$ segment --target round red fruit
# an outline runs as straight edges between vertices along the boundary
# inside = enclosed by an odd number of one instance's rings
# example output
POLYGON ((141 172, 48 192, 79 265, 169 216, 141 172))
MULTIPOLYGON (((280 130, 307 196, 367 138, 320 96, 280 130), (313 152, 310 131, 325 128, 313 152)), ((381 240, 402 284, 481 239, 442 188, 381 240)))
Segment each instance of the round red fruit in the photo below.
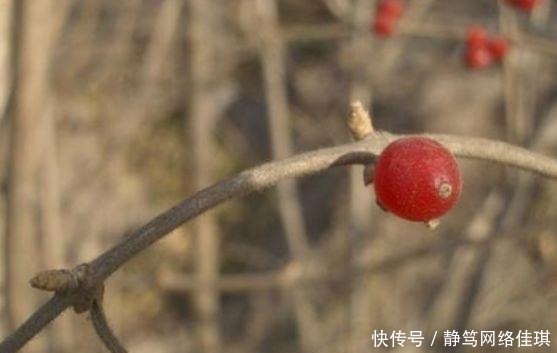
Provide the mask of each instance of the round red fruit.
POLYGON ((488 41, 488 33, 484 27, 478 26, 470 26, 467 32, 466 41, 468 48, 475 48, 482 47, 486 45, 488 41))
POLYGON ((488 48, 494 60, 501 61, 506 56, 509 50, 509 43, 507 39, 500 37, 496 38, 494 38, 488 42, 488 48))
POLYGON ((399 139, 388 145, 380 155, 376 163, 373 181, 378 204, 385 209, 402 218, 413 221, 427 222, 438 218, 450 210, 458 200, 461 190, 461 181, 460 172, 456 161, 451 152, 434 140, 422 137, 409 137, 399 139))
POLYGON ((381 0, 378 5, 377 11, 379 16, 384 16, 391 17, 397 19, 401 17, 404 11, 404 3, 400 0, 381 0))
POLYGON ((378 16, 375 20, 373 24, 373 30, 376 35, 380 37, 389 37, 393 35, 395 28, 396 21, 393 17, 387 16, 378 16))
POLYGON ((468 67, 472 69, 480 69, 488 67, 492 63, 493 59, 492 53, 485 47, 479 47, 477 48, 471 48, 466 51, 465 56, 465 60, 468 67))

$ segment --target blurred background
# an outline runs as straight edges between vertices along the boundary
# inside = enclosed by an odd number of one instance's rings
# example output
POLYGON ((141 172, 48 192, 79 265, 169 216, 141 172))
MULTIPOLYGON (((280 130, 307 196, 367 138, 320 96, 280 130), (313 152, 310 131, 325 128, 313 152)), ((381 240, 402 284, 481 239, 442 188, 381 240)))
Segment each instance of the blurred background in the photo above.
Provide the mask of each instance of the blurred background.
MULTIPOLYGON (((0 0, 0 238, 1 242, 0 333, 3 338, 49 297, 29 287, 28 280, 39 270, 72 266, 88 261, 167 208, 205 186, 263 162, 304 151, 350 142, 345 122, 351 100, 360 99, 371 112, 376 127, 395 133, 442 133, 493 138, 517 144, 550 155, 557 156, 557 11, 554 0, 542 0, 530 12, 496 0, 404 0, 404 12, 388 33, 378 31, 375 0, 0 0), (502 61, 473 69, 466 60, 466 33, 470 25, 484 26, 491 36, 506 37, 511 48, 502 61)), ((232 201, 177 229, 131 261, 106 282, 105 305, 109 321, 130 352, 246 352, 343 352, 400 351, 557 352, 557 182, 491 164, 461 160, 465 190, 458 205, 434 231, 383 212, 376 204, 372 188, 363 186, 362 167, 341 168, 303 179, 281 183, 278 188, 232 201), (447 330, 550 331, 551 347, 443 347, 442 333, 447 330), (373 329, 387 332, 421 330, 426 338, 423 347, 373 348, 373 329), (428 345, 435 331, 439 331, 434 347, 428 345)), ((87 317, 67 311, 22 351, 27 352, 105 352, 87 317)))

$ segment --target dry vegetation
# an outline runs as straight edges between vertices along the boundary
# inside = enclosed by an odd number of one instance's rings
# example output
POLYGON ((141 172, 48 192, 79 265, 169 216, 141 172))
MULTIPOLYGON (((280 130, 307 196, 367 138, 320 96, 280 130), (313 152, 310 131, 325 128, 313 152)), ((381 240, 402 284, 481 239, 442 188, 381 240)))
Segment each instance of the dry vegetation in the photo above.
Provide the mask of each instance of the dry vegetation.
MULTIPOLYGON (((172 205, 208 185, 253 166, 309 150, 347 143, 351 138, 345 122, 351 100, 361 100, 373 114, 375 128, 396 133, 438 133, 489 138, 508 142, 554 157, 557 153, 557 7, 548 0, 529 16, 517 13, 494 0, 408 0, 398 36, 383 41, 368 31, 375 0, 62 0, 0 0, 0 166, 0 236, 3 240, 0 333, 5 338, 49 297, 27 285, 39 270, 74 266, 93 258, 172 205), (480 71, 468 71, 462 63, 463 33, 474 22, 515 40, 505 64, 480 71)), ((336 352, 365 353, 372 351, 372 330, 422 330, 428 338, 436 330, 550 330, 554 344, 548 348, 453 348, 451 352, 554 351, 557 341, 557 182, 485 162, 461 160, 465 184, 460 202, 435 231, 393 217, 376 206, 371 189, 363 185, 361 167, 338 168, 295 181, 281 182, 276 189, 235 199, 181 227, 134 258, 106 282, 105 308, 111 327, 130 353, 229 352, 336 352)), ((100 352, 105 350, 86 317, 69 311, 56 320, 21 352, 100 352)), ((441 345, 421 351, 446 350, 441 345)))

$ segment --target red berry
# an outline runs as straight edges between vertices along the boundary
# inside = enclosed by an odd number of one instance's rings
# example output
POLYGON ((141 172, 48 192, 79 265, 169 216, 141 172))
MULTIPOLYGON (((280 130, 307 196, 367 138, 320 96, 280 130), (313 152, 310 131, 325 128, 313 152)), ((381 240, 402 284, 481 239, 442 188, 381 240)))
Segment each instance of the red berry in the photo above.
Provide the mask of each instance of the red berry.
POLYGON ((422 137, 409 137, 399 139, 388 145, 380 155, 376 163, 373 181, 378 204, 387 210, 407 220, 427 222, 439 218, 453 207, 459 198, 461 187, 460 172, 456 161, 451 152, 434 140, 422 137))
POLYGON ((478 26, 472 26, 468 28, 466 39, 466 43, 469 48, 474 48, 481 47, 486 45, 488 40, 488 33, 484 27, 478 26))
POLYGON ((378 5, 377 9, 378 13, 378 16, 384 16, 391 17, 397 19, 401 17, 404 11, 404 3, 400 0, 381 0, 378 5))
POLYGON ((477 47, 475 48, 470 48, 466 51, 465 56, 465 60, 468 67, 472 69, 480 69, 484 68, 488 66, 492 63, 493 59, 492 53, 488 49, 487 47, 477 47))
POLYGON ((396 19, 392 17, 388 16, 380 15, 375 20, 373 24, 373 30, 376 35, 380 37, 389 37, 393 34, 395 29, 396 19))
POLYGON ((494 60, 500 61, 505 57, 508 52, 509 48, 509 45, 508 40, 502 37, 492 38, 488 43, 488 48, 494 60))
POLYGON ((513 0, 511 1, 507 0, 507 4, 508 3, 513 6, 516 7, 525 12, 530 12, 541 2, 538 0, 513 0))

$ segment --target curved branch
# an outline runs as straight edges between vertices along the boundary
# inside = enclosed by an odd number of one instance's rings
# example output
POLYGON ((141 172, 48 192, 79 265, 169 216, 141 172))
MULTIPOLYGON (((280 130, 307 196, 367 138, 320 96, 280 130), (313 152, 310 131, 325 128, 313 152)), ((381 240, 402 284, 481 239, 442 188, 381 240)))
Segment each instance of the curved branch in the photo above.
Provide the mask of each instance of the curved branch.
MULTIPOLYGON (((159 215, 116 245, 89 263, 90 274, 93 287, 101 284, 109 276, 141 251, 187 221, 233 197, 239 197, 271 187, 285 179, 305 176, 321 172, 335 166, 371 163, 387 144, 404 135, 395 135, 385 132, 376 132, 364 140, 336 147, 321 149, 296 155, 282 160, 269 162, 245 171, 229 179, 217 183, 200 191, 159 215)), ((436 140, 443 144, 457 156, 493 162, 533 172, 557 180, 557 160, 506 143, 486 139, 444 135, 422 135, 436 140)), ((0 353, 14 353, 73 302, 71 298, 56 296, 44 305, 13 333, 0 344, 0 353)))

